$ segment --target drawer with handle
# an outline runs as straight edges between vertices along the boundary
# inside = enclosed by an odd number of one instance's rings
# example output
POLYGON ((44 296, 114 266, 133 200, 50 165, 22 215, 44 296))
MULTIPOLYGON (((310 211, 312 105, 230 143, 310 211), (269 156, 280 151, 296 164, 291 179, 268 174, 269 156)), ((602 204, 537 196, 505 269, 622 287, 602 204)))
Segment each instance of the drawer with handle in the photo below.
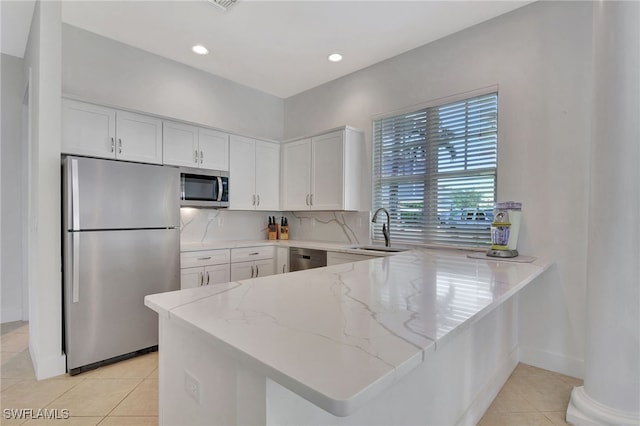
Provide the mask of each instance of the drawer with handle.
POLYGON ((230 263, 231 256, 229 249, 217 249, 215 250, 208 250, 184 252, 181 253, 181 268, 186 268, 213 265, 226 264, 230 263))
POLYGON ((235 248, 231 249, 231 263, 239 262, 261 260, 274 258, 275 254, 275 247, 271 246, 256 246, 258 247, 235 248))

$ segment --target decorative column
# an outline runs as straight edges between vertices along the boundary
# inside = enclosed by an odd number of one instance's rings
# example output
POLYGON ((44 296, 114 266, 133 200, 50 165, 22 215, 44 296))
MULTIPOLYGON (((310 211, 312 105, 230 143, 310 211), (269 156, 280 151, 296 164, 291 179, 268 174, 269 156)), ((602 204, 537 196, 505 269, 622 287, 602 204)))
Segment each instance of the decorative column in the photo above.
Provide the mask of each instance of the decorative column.
POLYGON ((640 1, 599 1, 594 3, 593 16, 593 100, 590 204, 589 208, 586 340, 584 386, 573 389, 567 413, 567 422, 575 425, 640 424, 640 202, 640 8, 640 1))

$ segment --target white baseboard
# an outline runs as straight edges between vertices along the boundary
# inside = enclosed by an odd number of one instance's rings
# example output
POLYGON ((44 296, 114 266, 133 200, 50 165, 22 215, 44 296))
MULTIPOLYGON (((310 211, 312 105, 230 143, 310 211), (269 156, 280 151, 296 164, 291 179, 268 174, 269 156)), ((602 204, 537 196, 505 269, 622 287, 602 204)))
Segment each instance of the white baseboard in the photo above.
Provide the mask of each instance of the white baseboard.
POLYGON ((9 307, 7 308, 3 308, 0 318, 0 323, 5 323, 17 321, 22 321, 22 309, 14 307, 9 307))
POLYGON ((35 373, 37 381, 61 375, 66 373, 66 356, 63 354, 45 357, 40 357, 34 347, 30 340, 29 349, 35 373))
POLYGON ((509 354, 508 359, 501 363, 500 369, 495 373, 493 377, 479 393, 462 417, 458 420, 457 425, 477 425, 486 411, 492 403, 518 364, 518 349, 517 347, 509 354))
POLYGON ((588 396, 582 386, 573 389, 570 402, 567 411, 566 419, 567 423, 578 426, 624 425, 635 425, 640 424, 640 413, 632 413, 622 412, 603 405, 595 401, 588 396))
POLYGON ((573 377, 584 379, 584 360, 568 356, 562 354, 545 351, 530 347, 520 345, 520 354, 519 358, 520 362, 540 368, 573 377))

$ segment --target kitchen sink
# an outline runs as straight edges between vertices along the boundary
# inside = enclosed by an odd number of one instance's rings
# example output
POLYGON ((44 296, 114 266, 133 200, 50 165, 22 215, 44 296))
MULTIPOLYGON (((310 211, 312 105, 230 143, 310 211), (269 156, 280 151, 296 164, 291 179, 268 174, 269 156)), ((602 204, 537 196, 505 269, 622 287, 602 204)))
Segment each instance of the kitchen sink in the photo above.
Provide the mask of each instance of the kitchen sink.
POLYGON ((388 252, 400 252, 407 251, 410 249, 406 248, 393 247, 379 246, 353 246, 355 247, 351 247, 351 249, 367 251, 388 252))

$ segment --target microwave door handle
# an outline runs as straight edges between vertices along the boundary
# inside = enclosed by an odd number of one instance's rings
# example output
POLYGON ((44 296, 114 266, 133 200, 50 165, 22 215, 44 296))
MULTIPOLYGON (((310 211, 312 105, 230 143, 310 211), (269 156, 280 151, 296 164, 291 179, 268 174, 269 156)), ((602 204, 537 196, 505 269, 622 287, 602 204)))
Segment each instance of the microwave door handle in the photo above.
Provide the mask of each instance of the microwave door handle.
POLYGON ((218 176, 217 178, 218 186, 218 192, 217 199, 216 201, 220 202, 222 201, 223 189, 223 184, 222 177, 218 176))

